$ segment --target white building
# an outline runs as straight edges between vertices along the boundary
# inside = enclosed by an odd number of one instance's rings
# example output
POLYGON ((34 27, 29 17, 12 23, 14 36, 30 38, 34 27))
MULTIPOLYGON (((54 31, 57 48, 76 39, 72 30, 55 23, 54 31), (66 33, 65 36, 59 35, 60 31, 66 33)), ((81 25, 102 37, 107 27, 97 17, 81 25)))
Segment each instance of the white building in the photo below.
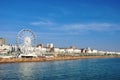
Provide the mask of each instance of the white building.
POLYGON ((59 49, 60 54, 61 53, 65 53, 66 52, 65 49, 59 49))
POLYGON ((53 43, 49 43, 51 44, 47 44, 47 48, 53 48, 54 47, 53 43))
POLYGON ((77 53, 81 53, 81 50, 79 49, 74 49, 74 51, 72 52, 77 53))
POLYGON ((65 50, 67 51, 65 52, 69 53, 73 53, 73 49, 71 48, 69 48, 65 50))
POLYGON ((98 53, 98 50, 92 50, 91 53, 98 53))
POLYGON ((54 48, 54 52, 56 53, 60 52, 60 49, 58 48, 54 48))
POLYGON ((0 45, 0 54, 6 53, 11 50, 11 47, 7 45, 0 45))

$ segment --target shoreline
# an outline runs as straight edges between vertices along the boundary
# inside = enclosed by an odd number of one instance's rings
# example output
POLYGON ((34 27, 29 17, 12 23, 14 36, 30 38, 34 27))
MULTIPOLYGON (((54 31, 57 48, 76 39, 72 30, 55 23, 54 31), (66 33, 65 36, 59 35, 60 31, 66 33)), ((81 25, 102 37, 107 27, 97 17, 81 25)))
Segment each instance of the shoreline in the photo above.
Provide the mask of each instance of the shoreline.
POLYGON ((0 64, 3 63, 16 63, 29 62, 43 62, 54 61, 58 61, 71 60, 75 60, 84 59, 88 59, 101 58, 120 58, 120 56, 78 56, 74 57, 70 56, 66 56, 64 57, 58 57, 44 58, 0 58, 0 64))

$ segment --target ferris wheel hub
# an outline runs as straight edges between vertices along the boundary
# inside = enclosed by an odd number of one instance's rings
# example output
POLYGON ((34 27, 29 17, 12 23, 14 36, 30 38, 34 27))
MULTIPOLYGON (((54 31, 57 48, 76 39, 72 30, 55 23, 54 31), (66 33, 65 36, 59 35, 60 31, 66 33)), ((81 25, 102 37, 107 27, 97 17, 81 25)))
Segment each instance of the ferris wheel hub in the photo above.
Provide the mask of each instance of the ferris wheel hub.
POLYGON ((24 44, 27 48, 27 46, 31 46, 31 41, 30 36, 29 38, 28 36, 24 38, 24 44))

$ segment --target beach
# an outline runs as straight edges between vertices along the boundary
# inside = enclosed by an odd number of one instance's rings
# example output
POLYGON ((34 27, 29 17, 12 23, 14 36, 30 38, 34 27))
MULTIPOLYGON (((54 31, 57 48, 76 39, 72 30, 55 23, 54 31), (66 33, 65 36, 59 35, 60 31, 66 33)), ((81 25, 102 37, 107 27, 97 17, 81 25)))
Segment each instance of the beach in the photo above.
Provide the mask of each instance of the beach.
POLYGON ((0 58, 0 63, 14 63, 27 62, 43 62, 52 61, 56 61, 69 60, 73 60, 84 59, 97 58, 120 58, 120 56, 73 56, 75 57, 71 56, 67 56, 63 57, 57 57, 43 58, 39 57, 41 58, 0 58))

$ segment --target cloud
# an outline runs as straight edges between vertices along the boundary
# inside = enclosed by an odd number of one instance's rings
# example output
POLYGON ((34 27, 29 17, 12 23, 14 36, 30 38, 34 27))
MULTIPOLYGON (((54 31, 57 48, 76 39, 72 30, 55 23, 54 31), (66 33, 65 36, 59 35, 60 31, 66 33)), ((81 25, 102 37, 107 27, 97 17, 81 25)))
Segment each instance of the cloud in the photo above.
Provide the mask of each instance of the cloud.
POLYGON ((53 29, 56 30, 69 31, 110 31, 113 30, 111 31, 116 30, 120 30, 120 26, 115 24, 105 23, 90 23, 82 24, 79 23, 75 24, 69 24, 61 25, 61 27, 53 29))
POLYGON ((41 21, 31 22, 30 24, 34 26, 42 26, 40 25, 50 26, 55 25, 55 23, 48 20, 46 21, 41 21))

